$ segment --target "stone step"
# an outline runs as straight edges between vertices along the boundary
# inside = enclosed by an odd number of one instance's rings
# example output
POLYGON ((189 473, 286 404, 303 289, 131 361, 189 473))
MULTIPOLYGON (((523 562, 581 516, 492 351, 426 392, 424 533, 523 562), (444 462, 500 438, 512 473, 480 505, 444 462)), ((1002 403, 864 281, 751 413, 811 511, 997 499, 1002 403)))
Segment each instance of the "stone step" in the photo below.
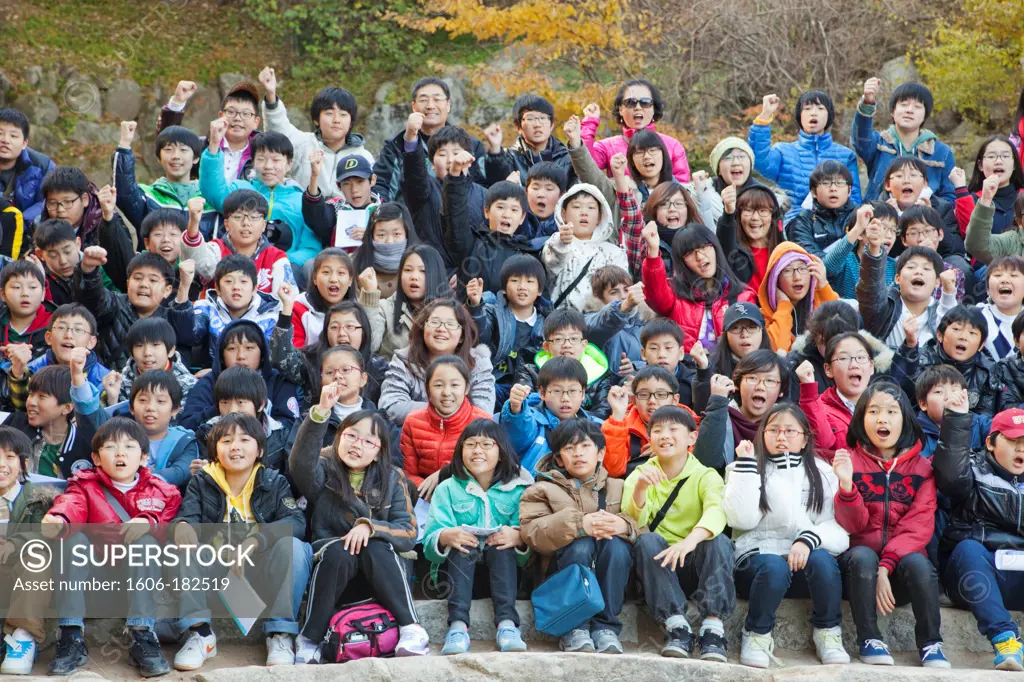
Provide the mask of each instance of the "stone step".
MULTIPOLYGON (((810 620, 811 605, 809 600, 785 599, 778 610, 774 635, 778 648, 798 651, 813 649, 810 620)), ((991 645, 978 631, 974 617, 970 612, 953 608, 942 608, 942 633, 946 652, 991 653, 991 645)), ((662 633, 644 604, 626 603, 620 617, 623 623, 622 641, 637 645, 640 651, 658 651, 662 642, 662 633)), ((910 606, 903 606, 887 617, 879 617, 879 626, 884 639, 894 652, 917 652, 914 637, 914 618, 910 606)), ((416 606, 419 617, 434 643, 443 643, 447 628, 447 602, 440 600, 417 600, 416 606)), ((471 608, 470 637, 477 641, 493 640, 495 636, 493 608, 490 600, 473 600, 471 608)), ((86 631, 89 640, 100 645, 120 636, 125 622, 115 619, 96 619, 88 621, 86 631)), ((529 601, 517 601, 524 639, 528 642, 550 642, 554 639, 535 630, 532 605, 529 601)), ((218 620, 213 624, 219 639, 226 642, 263 641, 257 625, 246 639, 231 620, 218 620)), ((740 600, 734 613, 726 622, 727 638, 731 648, 738 649, 743 622, 747 611, 747 601, 740 600)), ((856 653, 855 630, 848 604, 843 602, 843 626, 844 644, 849 652, 856 653)), ((690 622, 695 626, 699 626, 699 618, 691 604, 690 622)), ((1022 622, 1023 613, 1014 613, 1015 620, 1022 622)))

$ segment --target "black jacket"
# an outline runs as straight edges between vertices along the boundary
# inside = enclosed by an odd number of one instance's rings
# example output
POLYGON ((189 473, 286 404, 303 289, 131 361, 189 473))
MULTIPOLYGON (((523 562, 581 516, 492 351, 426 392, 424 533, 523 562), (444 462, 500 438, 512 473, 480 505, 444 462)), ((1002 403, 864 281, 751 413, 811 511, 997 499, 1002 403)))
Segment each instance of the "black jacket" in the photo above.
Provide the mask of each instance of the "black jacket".
MULTIPOLYGON (((716 226, 716 233, 724 253, 728 256, 729 264, 735 274, 743 284, 747 284, 756 272, 756 264, 753 254, 739 243, 738 232, 741 228, 738 218, 735 214, 723 213, 716 226)), ((755 182, 750 182, 738 191, 737 198, 749 191, 756 188, 766 191, 772 198, 775 206, 774 222, 778 223, 782 215, 776 195, 768 188, 755 182)))
POLYGON ((497 154, 488 153, 486 157, 486 185, 491 186, 497 182, 506 180, 513 171, 518 171, 521 186, 526 187, 528 173, 535 164, 542 162, 550 162, 565 172, 567 189, 578 182, 571 160, 568 148, 560 141, 552 135, 549 139, 546 148, 539 154, 534 151, 521 138, 517 136, 514 146, 504 149, 497 154))
POLYGON ((1024 499, 1024 491, 1018 487, 1019 479, 999 465, 988 450, 972 452, 970 448, 972 414, 957 414, 947 410, 943 418, 939 440, 932 462, 938 490, 950 500, 952 509, 951 517, 939 543, 940 556, 947 557, 959 542, 970 539, 980 542, 990 551, 1001 549, 1024 549, 1024 532, 1022 528, 1024 499))
POLYGON ((1024 359, 1018 349, 1014 349, 1010 354, 998 362, 995 369, 998 379, 1002 385, 1003 390, 997 403, 996 412, 1012 408, 1021 407, 1024 402, 1024 359))
MULTIPOLYGON (((406 159, 404 148, 404 129, 392 138, 385 141, 373 167, 377 180, 371 191, 379 196, 382 202, 401 200, 403 192, 401 188, 406 159)), ((470 172, 475 182, 481 183, 485 182, 484 172, 481 167, 485 163, 484 159, 488 156, 482 143, 473 137, 473 149, 469 150, 478 161, 471 167, 470 172)), ((426 172, 432 176, 432 170, 427 168, 426 147, 430 138, 421 131, 419 135, 419 141, 424 153, 421 162, 426 172)), ((411 212, 413 207, 409 206, 411 212)))
MULTIPOLYGON (((92 439, 95 434, 95 428, 86 419, 79 422, 72 420, 68 432, 59 449, 58 463, 61 478, 68 480, 79 470, 93 467, 92 456, 92 439)), ((18 429, 27 435, 32 441, 34 446, 42 439, 41 431, 28 423, 26 412, 17 411, 12 413, 4 425, 18 429)))
POLYGON ((858 206, 849 200, 842 206, 837 209, 826 208, 813 199, 813 209, 800 211, 786 226, 785 233, 787 239, 798 244, 811 254, 821 259, 824 255, 824 250, 832 243, 845 236, 847 223, 858 206))
MULTIPOLYGON (((933 195, 929 199, 931 207, 937 211, 942 219, 943 231, 943 237, 938 246, 937 252, 944 258, 954 255, 965 256, 965 244, 955 215, 954 204, 950 202, 933 195)), ((889 253, 890 257, 897 258, 905 250, 901 240, 897 239, 889 253)))
POLYGON ((922 346, 910 348, 904 343, 895 357, 893 376, 900 381, 901 386, 908 396, 916 395, 915 384, 921 370, 929 366, 944 364, 955 368, 963 375, 968 387, 970 406, 971 411, 993 416, 1004 389, 1003 385, 996 370, 996 363, 988 354, 987 350, 982 346, 977 353, 964 362, 956 361, 948 356, 936 338, 932 338, 922 346))

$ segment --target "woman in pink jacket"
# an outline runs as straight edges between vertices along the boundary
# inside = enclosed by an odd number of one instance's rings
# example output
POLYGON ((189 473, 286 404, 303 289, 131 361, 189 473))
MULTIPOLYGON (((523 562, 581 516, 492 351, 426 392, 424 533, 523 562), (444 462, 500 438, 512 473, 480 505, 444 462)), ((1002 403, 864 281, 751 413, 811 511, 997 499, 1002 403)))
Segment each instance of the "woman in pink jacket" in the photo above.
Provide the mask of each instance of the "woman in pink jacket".
MULTIPOLYGON (((631 79, 622 85, 614 101, 614 118, 623 130, 623 134, 596 141, 596 131, 600 124, 600 106, 594 103, 585 106, 580 136, 600 170, 608 171, 610 158, 617 153, 626 154, 630 138, 637 131, 647 129, 654 130, 654 124, 664 116, 664 103, 656 86, 647 79, 631 79)), ((690 172, 684 147, 677 139, 659 133, 668 150, 675 179, 683 183, 690 183, 690 172)))

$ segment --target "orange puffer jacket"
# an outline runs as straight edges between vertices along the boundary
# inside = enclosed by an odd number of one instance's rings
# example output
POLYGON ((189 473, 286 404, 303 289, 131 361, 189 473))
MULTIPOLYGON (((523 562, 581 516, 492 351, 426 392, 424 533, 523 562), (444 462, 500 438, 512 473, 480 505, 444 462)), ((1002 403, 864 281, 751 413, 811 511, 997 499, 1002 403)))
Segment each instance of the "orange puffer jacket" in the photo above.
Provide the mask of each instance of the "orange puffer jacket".
POLYGON ((457 412, 448 418, 442 418, 432 406, 413 411, 407 416, 402 428, 400 443, 400 447, 404 460, 404 469, 408 478, 418 485, 428 476, 436 472, 451 461, 458 438, 468 424, 478 418, 493 419, 492 415, 473 405, 467 397, 457 412))

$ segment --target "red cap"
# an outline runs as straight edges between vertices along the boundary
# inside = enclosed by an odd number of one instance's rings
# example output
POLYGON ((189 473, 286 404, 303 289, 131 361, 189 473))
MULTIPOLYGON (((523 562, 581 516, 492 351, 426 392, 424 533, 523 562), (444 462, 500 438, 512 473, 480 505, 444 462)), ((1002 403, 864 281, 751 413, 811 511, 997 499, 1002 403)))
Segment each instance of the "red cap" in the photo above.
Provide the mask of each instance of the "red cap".
POLYGON ((1002 411, 993 418, 990 433, 1000 433, 1005 437, 1009 439, 1014 440, 1024 437, 1024 409, 1014 408, 1002 411))

